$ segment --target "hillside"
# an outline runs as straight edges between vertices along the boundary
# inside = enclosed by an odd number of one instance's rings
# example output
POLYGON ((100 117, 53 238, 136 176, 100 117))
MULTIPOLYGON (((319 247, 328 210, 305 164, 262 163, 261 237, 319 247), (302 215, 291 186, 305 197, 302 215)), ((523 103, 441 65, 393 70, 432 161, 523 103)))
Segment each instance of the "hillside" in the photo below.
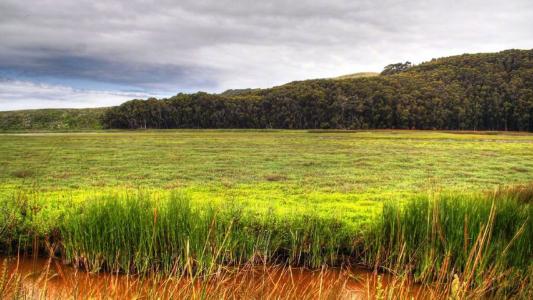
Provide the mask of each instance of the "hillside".
POLYGON ((93 109, 44 109, 30 110, 8 111, 0 112, 0 130, 6 131, 29 130, 77 130, 102 129, 101 117, 108 108, 95 108, 93 109))
POLYGON ((94 111, 57 110, 5 113, 0 114, 0 129, 72 129, 95 128, 244 128, 333 129, 433 129, 456 130, 504 130, 533 131, 533 50, 507 50, 496 53, 467 54, 436 59, 414 66, 409 63, 390 64, 381 74, 359 73, 335 78, 298 81, 267 89, 245 89, 229 90, 219 94, 198 93, 192 94, 180 94, 166 99, 132 100, 110 109, 94 111), (28 114, 33 117, 15 116, 28 114))
POLYGON ((293 82, 269 89, 251 90, 239 93, 214 95, 205 93, 181 94, 162 101, 130 101, 108 111, 103 118, 105 128, 221 128, 360 129, 388 128, 403 129, 486 130, 524 130, 533 131, 533 50, 507 50, 497 53, 468 54, 437 59, 415 66, 408 64, 394 64, 386 67, 387 71, 377 76, 340 79, 321 79, 293 82))
POLYGON ((219 94, 222 96, 230 97, 237 96, 242 96, 254 94, 260 91, 262 89, 257 88, 251 89, 253 88, 248 88, 246 89, 229 89, 219 94))
POLYGON ((357 72, 359 73, 348 74, 340 76, 333 78, 334 79, 349 79, 360 78, 378 76, 379 74, 380 73, 370 72, 357 72))

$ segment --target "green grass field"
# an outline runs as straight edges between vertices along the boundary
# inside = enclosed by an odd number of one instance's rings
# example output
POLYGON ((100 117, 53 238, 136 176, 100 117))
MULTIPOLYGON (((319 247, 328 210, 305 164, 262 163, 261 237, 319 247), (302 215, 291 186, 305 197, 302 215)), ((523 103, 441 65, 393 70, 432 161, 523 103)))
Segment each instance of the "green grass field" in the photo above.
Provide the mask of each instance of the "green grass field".
POLYGON ((55 133, 8 135, 0 135, 0 186, 4 193, 23 187, 30 187, 43 193, 66 192, 74 194, 110 190, 139 188, 161 190, 180 189, 189 191, 197 199, 226 199, 259 206, 283 205, 284 209, 312 205, 323 211, 339 209, 356 215, 375 202, 391 198, 401 198, 406 194, 435 190, 472 190, 491 189, 498 185, 527 182, 533 179, 533 135, 477 134, 463 134, 432 132, 379 131, 369 132, 291 131, 190 131, 55 133))
POLYGON ((421 282, 451 282, 458 271, 467 289, 481 287, 488 278, 506 295, 533 285, 529 279, 533 268, 529 262, 533 248, 529 242, 533 236, 533 189, 530 184, 533 178, 533 135, 524 133, 488 133, 405 131, 334 131, 174 130, 170 131, 101 131, 77 133, 36 133, 0 135, 0 211, 0 245, 4 250, 45 248, 50 252, 60 251, 65 259, 93 270, 116 270, 141 272, 183 270, 208 273, 221 264, 241 265, 259 259, 269 263, 284 263, 317 268, 324 264, 337 266, 349 257, 359 263, 416 275, 421 282), (502 191, 501 186, 520 186, 524 186, 502 191), (507 273, 504 281, 494 273, 507 273))

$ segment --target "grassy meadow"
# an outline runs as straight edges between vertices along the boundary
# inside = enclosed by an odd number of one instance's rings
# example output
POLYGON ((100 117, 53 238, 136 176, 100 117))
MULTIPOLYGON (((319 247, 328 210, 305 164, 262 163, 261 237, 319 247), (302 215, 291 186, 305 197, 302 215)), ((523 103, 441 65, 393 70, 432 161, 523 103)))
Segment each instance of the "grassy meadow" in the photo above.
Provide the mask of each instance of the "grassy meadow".
POLYGON ((217 272, 221 266, 241 266, 250 263, 302 266, 310 268, 356 264, 410 278, 417 282, 442 287, 443 295, 465 297, 486 295, 529 297, 532 293, 533 223, 533 138, 532 134, 406 131, 170 130, 166 131, 101 131, 77 133, 37 133, 0 135, 0 246, 3 252, 42 251, 89 270, 133 273, 196 274, 203 276, 217 272))
POLYGON ((2 193, 28 188, 43 195, 67 194, 74 197, 79 194, 94 193, 140 188, 161 191, 178 189, 187 191, 196 199, 204 200, 225 199, 257 207, 281 206, 285 209, 297 209, 302 206, 315 207, 320 211, 331 212, 337 209, 358 216, 361 212, 385 199, 402 198, 407 194, 436 190, 478 190, 491 189, 498 185, 529 182, 533 177, 533 135, 502 135, 391 131, 363 132, 291 131, 189 131, 106 132, 78 133, 42 133, 0 136, 0 186, 2 193))

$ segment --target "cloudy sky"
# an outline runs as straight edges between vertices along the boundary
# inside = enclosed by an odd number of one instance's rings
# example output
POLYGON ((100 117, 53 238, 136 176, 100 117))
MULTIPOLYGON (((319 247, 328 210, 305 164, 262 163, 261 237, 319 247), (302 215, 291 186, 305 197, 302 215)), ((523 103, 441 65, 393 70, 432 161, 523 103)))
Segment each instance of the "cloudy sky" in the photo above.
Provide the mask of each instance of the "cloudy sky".
POLYGON ((218 92, 231 88, 268 87, 295 80, 329 77, 356 72, 381 71, 386 64, 408 60, 417 63, 436 57, 472 52, 491 52, 512 48, 533 49, 533 0, 440 0, 314 0, 310 1, 204 0, 155 1, 65 0, 0 0, 0 110, 53 107, 91 107, 115 105, 132 98, 161 97, 183 92, 209 91, 218 92))

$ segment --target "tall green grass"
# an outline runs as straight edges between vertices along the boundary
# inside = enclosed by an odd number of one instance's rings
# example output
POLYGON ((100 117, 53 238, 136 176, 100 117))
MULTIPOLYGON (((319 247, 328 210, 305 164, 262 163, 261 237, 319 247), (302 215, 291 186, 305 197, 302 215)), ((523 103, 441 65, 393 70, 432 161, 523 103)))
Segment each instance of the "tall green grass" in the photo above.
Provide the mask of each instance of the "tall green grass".
POLYGON ((367 235, 368 251, 364 258, 365 262, 391 270, 411 274, 420 282, 450 282, 454 280, 466 289, 481 287, 483 291, 505 285, 516 288, 526 286, 531 287, 533 252, 533 188, 525 186, 499 190, 493 193, 450 194, 442 193, 418 197, 404 203, 386 202, 383 208, 383 214, 367 235), (515 278, 516 282, 509 282, 510 278, 515 278))
POLYGON ((397 274, 411 276, 418 282, 446 286, 445 293, 465 296, 468 292, 512 295, 523 289, 533 290, 533 186, 521 186, 484 193, 435 193, 423 194, 401 201, 384 201, 381 213, 366 227, 357 227, 338 216, 325 217, 317 212, 304 210, 293 213, 261 213, 227 202, 217 203, 193 202, 187 194, 176 192, 160 195, 143 192, 97 196, 69 206, 58 204, 61 208, 40 208, 30 199, 2 204, 2 210, 16 212, 14 217, 3 216, 0 220, 1 242, 3 248, 15 247, 34 249, 45 246, 52 255, 59 253, 64 259, 89 270, 147 274, 151 273, 200 275, 215 272, 223 266, 253 264, 278 264, 316 268, 325 265, 362 264, 372 268, 383 269, 397 274), (35 244, 36 235, 41 242, 35 244))
POLYGON ((102 270, 134 272, 162 271, 166 273, 197 272, 211 271, 220 264, 237 265, 249 262, 276 263, 285 263, 315 267, 325 264, 335 265, 339 263, 341 254, 345 254, 351 249, 344 249, 349 243, 350 237, 342 222, 334 218, 328 219, 311 215, 294 215, 283 218, 273 215, 256 215, 234 206, 224 209, 210 205, 191 205, 190 199, 185 194, 173 193, 166 199, 152 199, 149 194, 140 194, 114 197, 103 197, 86 202, 74 212, 68 214, 61 229, 63 246, 67 258, 92 270, 102 270))

